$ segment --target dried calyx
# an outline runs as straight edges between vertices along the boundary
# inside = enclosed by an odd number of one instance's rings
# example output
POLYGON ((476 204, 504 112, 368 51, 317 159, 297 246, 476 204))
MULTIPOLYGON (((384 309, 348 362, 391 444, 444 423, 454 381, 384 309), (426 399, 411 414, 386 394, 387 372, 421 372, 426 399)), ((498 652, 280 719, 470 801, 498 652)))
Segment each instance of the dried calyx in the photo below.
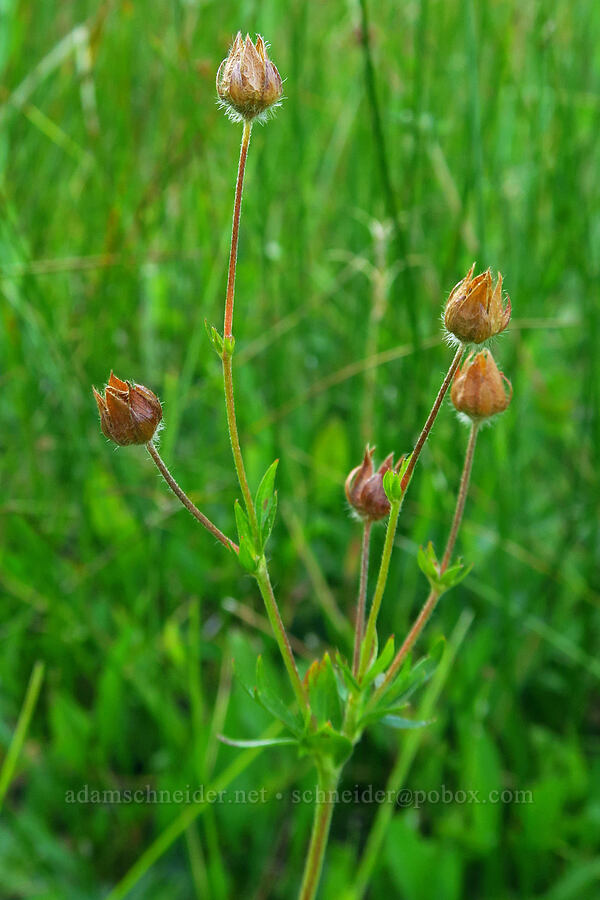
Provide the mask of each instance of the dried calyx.
POLYGON ((499 370, 490 351, 486 349, 476 354, 469 355, 457 372, 451 390, 451 399, 455 408, 473 421, 478 422, 502 412, 508 407, 512 397, 512 384, 499 370))
POLYGON ((152 440, 162 419, 162 408, 160 402, 153 392, 141 385, 118 379, 112 371, 103 395, 93 388, 93 392, 100 415, 101 428, 106 437, 122 446, 147 443, 152 440))
POLYGON ((505 329, 510 321, 511 311, 510 298, 507 297, 504 307, 502 295, 502 275, 499 273, 494 287, 490 269, 473 278, 474 262, 468 273, 453 289, 446 304, 444 315, 444 323, 448 332, 462 343, 482 343, 505 329))
POLYGON ((216 79, 217 92, 221 103, 233 120, 243 120, 264 119, 267 112, 278 105, 282 96, 282 80, 277 69, 268 56, 267 47, 262 37, 258 35, 255 44, 247 34, 245 40, 239 31, 227 57, 220 65, 216 79))
POLYGON ((403 460, 399 460, 394 468, 393 453, 388 455, 376 471, 373 464, 374 448, 367 446, 362 464, 353 469, 348 476, 345 483, 345 490, 347 499, 350 505, 360 518, 372 521, 377 521, 386 517, 390 510, 390 503, 386 495, 383 485, 383 477, 385 473, 393 468, 398 469, 403 460))

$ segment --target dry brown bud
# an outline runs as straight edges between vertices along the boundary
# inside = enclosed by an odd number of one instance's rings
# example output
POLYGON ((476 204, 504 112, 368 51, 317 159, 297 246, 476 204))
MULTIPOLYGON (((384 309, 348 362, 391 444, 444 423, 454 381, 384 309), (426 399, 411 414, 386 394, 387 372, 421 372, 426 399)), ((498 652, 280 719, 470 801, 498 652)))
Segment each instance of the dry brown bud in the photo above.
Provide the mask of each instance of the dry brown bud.
POLYGON ((456 373, 451 390, 451 400, 457 410, 475 421, 480 421, 502 412, 508 407, 512 397, 512 384, 499 370, 490 351, 486 349, 476 354, 470 354, 456 373))
POLYGON ((93 387, 93 392, 100 415, 101 429, 107 438, 122 446, 147 443, 153 438, 162 419, 162 407, 154 393, 144 386, 118 379, 112 371, 103 396, 93 387))
POLYGON ((453 289, 447 301, 444 316, 444 322, 448 331, 463 343, 481 343, 504 330, 508 325, 511 314, 511 299, 507 297, 506 307, 503 306, 502 289, 502 275, 498 273, 497 283, 494 288, 490 269, 473 278, 475 262, 467 274, 453 289))
POLYGON ((239 31, 227 57, 220 65, 216 79, 217 92, 223 107, 227 109, 228 115, 235 121, 263 118, 269 109, 279 105, 282 95, 282 80, 276 67, 269 59, 264 39, 259 34, 254 44, 248 34, 244 40, 239 31))
POLYGON ((390 504, 383 487, 383 475, 393 467, 393 454, 388 455, 377 471, 374 471, 372 460, 374 449, 367 446, 362 464, 351 471, 345 482, 345 491, 349 504, 360 517, 368 520, 375 521, 385 518, 390 510, 390 504))

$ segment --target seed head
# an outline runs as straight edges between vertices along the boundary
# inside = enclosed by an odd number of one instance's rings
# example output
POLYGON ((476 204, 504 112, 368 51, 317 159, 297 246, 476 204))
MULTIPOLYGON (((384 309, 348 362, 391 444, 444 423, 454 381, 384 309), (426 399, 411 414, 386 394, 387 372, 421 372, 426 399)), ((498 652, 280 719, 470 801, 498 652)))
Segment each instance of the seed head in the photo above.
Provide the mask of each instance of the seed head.
POLYGON ((393 467, 393 453, 388 455, 376 472, 372 460, 374 449, 367 446, 362 464, 351 471, 346 480, 345 485, 346 496, 350 505, 360 518, 372 521, 377 521, 386 517, 390 510, 390 504, 383 487, 383 475, 393 467))
POLYGON ((144 386, 119 380, 112 371, 103 396, 93 387, 93 393, 99 410, 101 429, 107 438, 122 446, 147 443, 153 438, 162 419, 162 407, 154 393, 144 386))
POLYGON ((217 73, 216 86, 221 106, 225 108, 230 118, 235 121, 259 119, 264 121, 267 112, 280 104, 282 93, 282 80, 277 69, 268 57, 266 44, 259 34, 254 44, 248 34, 244 40, 239 31, 227 57, 221 64, 217 73))
POLYGON ((508 406, 512 397, 512 384, 499 370, 490 351, 485 349, 476 354, 470 353, 456 374, 451 390, 451 399, 455 408, 473 421, 479 422, 504 411, 508 406))
POLYGON ((467 274, 453 289, 446 304, 444 315, 444 322, 448 332, 463 343, 481 343, 504 330, 508 325, 511 314, 511 303, 508 297, 505 308, 503 304, 502 293, 502 275, 498 273, 497 283, 494 288, 490 269, 473 278, 475 262, 467 274))

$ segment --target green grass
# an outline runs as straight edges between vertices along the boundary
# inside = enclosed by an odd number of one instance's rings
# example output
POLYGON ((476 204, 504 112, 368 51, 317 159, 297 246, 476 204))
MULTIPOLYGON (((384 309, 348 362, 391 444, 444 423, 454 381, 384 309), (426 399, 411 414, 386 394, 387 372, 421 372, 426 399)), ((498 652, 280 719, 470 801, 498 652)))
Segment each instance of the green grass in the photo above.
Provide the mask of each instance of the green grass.
MULTIPOLYGON (((318 652, 339 638, 323 608, 333 599, 344 612, 354 604, 360 536, 345 507, 342 480, 361 455, 368 420, 380 454, 409 450, 451 356, 439 338, 442 301, 473 260, 501 269, 514 306, 513 323, 493 350, 515 389, 511 409, 479 439, 459 551, 476 569, 442 604, 421 645, 453 634, 461 615, 473 614, 415 758, 398 737, 376 730, 360 744, 341 785, 383 787, 396 764, 411 790, 530 790, 532 804, 427 804, 395 814, 373 868, 370 895, 423 900, 472 896, 592 900, 599 892, 600 769, 598 759, 599 523, 600 11, 589 1, 368 3, 375 84, 399 231, 377 247, 368 225, 389 215, 360 36, 360 3, 193 2, 40 4, 7 0, 0 10, 0 716, 0 763, 11 776, 0 819, 2 898, 104 899, 133 866, 131 898, 294 897, 310 827, 310 806, 292 803, 292 789, 312 787, 312 776, 287 748, 241 754, 216 742, 217 733, 258 738, 268 720, 247 705, 230 669, 263 653, 279 666, 274 640, 236 614, 242 608, 264 616, 253 584, 170 497, 141 449, 112 450, 100 433, 90 386, 103 384, 111 371, 151 386, 164 400, 163 456, 194 501, 231 534, 236 481, 226 435, 219 364, 205 337, 204 318, 220 326, 239 131, 215 107, 214 74, 237 28, 265 33, 285 82, 286 101, 274 121, 252 133, 242 225, 236 315, 239 418, 252 486, 276 456, 281 508, 271 546, 273 578, 291 634, 318 652), (264 805, 68 804, 66 791, 222 785, 231 776, 231 788, 284 794, 264 805), (378 254, 396 274, 374 348, 366 342, 373 287, 368 268, 378 254), (27 687, 38 660, 46 669, 41 686, 27 687), (365 409, 374 372, 374 407, 365 409)), ((381 619, 381 633, 402 634, 424 597, 426 584, 415 563, 418 544, 445 541, 467 435, 446 403, 417 470, 403 512, 381 619)), ((336 810, 321 897, 350 894, 377 806, 364 803, 336 810)))

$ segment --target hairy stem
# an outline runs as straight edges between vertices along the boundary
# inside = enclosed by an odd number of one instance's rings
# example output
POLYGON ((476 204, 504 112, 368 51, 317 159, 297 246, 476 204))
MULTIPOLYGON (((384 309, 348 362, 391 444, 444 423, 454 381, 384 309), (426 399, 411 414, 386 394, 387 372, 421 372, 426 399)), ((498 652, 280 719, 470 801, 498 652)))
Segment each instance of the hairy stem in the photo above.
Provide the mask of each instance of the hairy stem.
POLYGON ((244 179, 247 155, 250 139, 252 124, 248 121, 244 121, 236 185, 234 205, 228 275, 224 321, 224 338, 232 337, 236 269, 239 233, 239 228, 244 179))
POLYGON ((237 476, 244 500, 255 545, 258 549, 260 543, 258 523, 253 499, 246 474, 242 453, 237 425, 234 394, 232 362, 231 354, 224 348, 222 361, 226 412, 229 435, 237 476))
POLYGON ((251 131, 251 122, 244 121, 235 192, 228 274, 224 318, 224 344, 222 360, 226 411, 229 435, 237 475, 252 531, 255 547, 259 546, 259 531, 256 513, 245 469, 240 443, 235 409, 232 356, 234 343, 230 340, 233 336, 233 319, 236 270, 241 210, 246 163, 251 131))
POLYGON ((365 520, 363 528, 359 583, 359 590, 356 616, 354 650, 353 659, 353 674, 356 678, 358 674, 360 659, 360 651, 364 630, 365 611, 368 576, 370 541, 372 524, 370 520, 365 520))
POLYGON ((298 900, 314 900, 318 887, 329 834, 330 825, 335 803, 335 794, 341 770, 334 769, 330 770, 319 765, 313 823, 308 853, 305 864, 304 872, 298 900))
MULTIPOLYGON (((251 122, 244 121, 236 184, 224 320, 224 344, 222 356, 225 402, 228 427, 235 467, 247 512, 256 552, 261 549, 261 539, 257 516, 245 469, 237 425, 233 380, 233 316, 236 268, 243 186, 247 155, 251 132, 251 122)), ((295 695, 303 713, 308 716, 310 710, 306 693, 302 684, 288 638, 272 588, 264 555, 260 558, 255 575, 266 609, 271 626, 279 647, 295 695)))
POLYGON ((363 677, 370 660, 376 631, 376 623, 387 580, 395 535, 402 501, 395 501, 391 506, 387 527, 386 536, 375 590, 363 641, 360 657, 358 676, 359 680, 363 677))
POLYGON ((181 502, 186 509, 218 540, 228 549, 238 552, 238 546, 218 529, 194 504, 172 476, 157 450, 153 442, 151 441, 146 444, 147 450, 168 486, 181 502))
MULTIPOLYGON (((441 592, 432 588, 427 599, 386 674, 385 679, 373 695, 369 705, 375 705, 379 699, 393 682, 402 664, 423 630, 438 602, 441 592)), ((471 427, 454 515, 445 551, 440 567, 440 575, 446 571, 450 563, 463 515, 469 485, 478 430, 478 424, 474 422, 471 427)))
POLYGON ((403 491, 405 491, 409 483, 421 452, 430 432, 449 386, 460 363, 464 348, 462 344, 458 348, 436 398, 432 408, 415 445, 408 466, 402 479, 401 486, 403 491))
POLYGON ((295 695, 301 710, 306 716, 310 713, 308 698, 300 677, 289 641, 272 588, 264 556, 260 561, 255 575, 265 606, 272 629, 277 642, 295 695))
POLYGON ((441 573, 445 572, 451 560, 462 519, 469 485, 478 431, 479 426, 477 422, 472 422, 460 484, 452 525, 441 564, 440 569, 441 573))

